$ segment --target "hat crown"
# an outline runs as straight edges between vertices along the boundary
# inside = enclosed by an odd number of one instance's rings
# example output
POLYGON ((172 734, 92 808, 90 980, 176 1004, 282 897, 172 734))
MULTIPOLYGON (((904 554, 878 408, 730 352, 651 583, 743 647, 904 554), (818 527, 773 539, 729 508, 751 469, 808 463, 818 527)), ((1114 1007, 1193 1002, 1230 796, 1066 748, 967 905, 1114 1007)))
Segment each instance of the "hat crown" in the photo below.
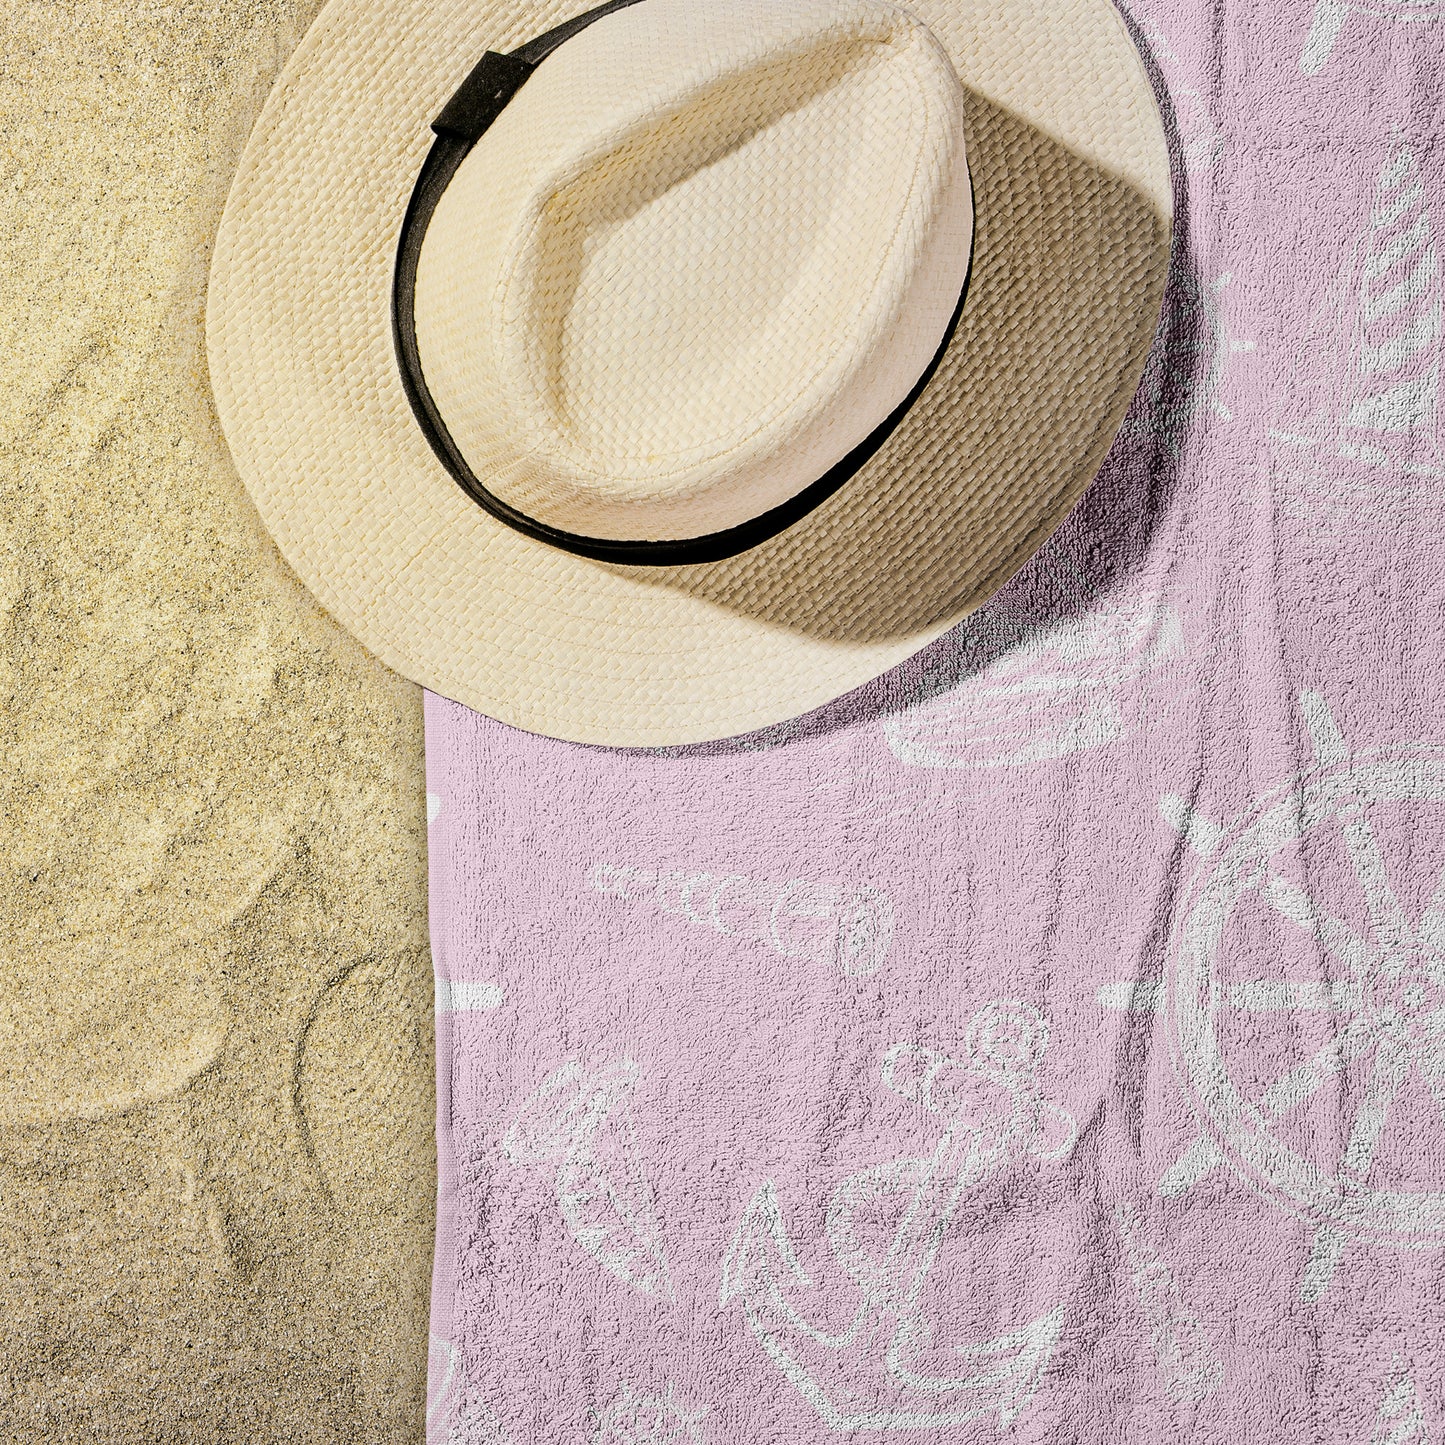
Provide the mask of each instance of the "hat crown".
POLYGON ((742 0, 722 7, 692 0, 649 0, 600 19, 549 55, 463 162, 432 218, 417 267, 416 338, 429 389, 458 448, 495 496, 534 519, 570 533, 621 539, 687 539, 741 524, 794 497, 869 436, 908 396, 947 332, 968 266, 973 211, 962 135, 962 88, 946 54, 918 19, 883 0, 742 0))

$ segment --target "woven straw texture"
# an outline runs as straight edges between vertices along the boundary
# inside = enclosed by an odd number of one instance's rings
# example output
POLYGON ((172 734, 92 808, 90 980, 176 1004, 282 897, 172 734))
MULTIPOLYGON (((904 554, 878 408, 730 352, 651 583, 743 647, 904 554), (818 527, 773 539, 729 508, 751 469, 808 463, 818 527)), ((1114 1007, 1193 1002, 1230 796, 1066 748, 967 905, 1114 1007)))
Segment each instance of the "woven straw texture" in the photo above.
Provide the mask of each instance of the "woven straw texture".
POLYGON ((919 402, 867 466, 800 525, 736 558, 707 566, 643 569, 594 564, 530 541, 495 522, 465 497, 436 462, 413 421, 394 369, 388 306, 396 228, 431 136, 426 126, 484 49, 508 50, 586 7, 573 3, 332 0, 287 66, 254 131, 229 198, 214 257, 207 320, 212 382, 236 464, 282 552, 327 608, 384 660, 436 691, 526 729, 582 741, 642 745, 704 740, 775 723, 866 681, 917 650, 992 594, 1061 520, 1098 468, 1133 392, 1156 325, 1169 254, 1170 181, 1163 133, 1148 80, 1120 18, 1106 0, 1075 0, 1040 8, 1029 0, 925 0, 912 8, 949 55, 963 88, 966 144, 978 212, 968 305, 948 353, 919 402))
POLYGON ((973 209, 962 144, 962 89, 946 55, 919 22, 880 0, 802 0, 781 10, 769 0, 700 7, 695 0, 650 0, 602 19, 557 51, 485 134, 445 193, 422 248, 415 317, 428 386, 474 474, 522 512, 570 532, 624 538, 692 537, 734 526, 788 500, 858 445, 906 398, 944 338, 967 272, 973 209))

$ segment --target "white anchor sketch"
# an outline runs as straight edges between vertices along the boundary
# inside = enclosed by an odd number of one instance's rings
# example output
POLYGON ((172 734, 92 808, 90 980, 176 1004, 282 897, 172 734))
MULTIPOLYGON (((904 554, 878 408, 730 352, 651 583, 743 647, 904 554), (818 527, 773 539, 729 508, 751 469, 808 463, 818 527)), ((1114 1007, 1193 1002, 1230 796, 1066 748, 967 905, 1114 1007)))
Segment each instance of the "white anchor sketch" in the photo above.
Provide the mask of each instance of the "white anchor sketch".
MULTIPOLYGON (((1226 828, 1172 795, 1162 801, 1163 814, 1205 862, 1192 885, 1171 944, 1172 965, 1163 989, 1146 982, 1106 985, 1098 994, 1105 1007, 1163 1010, 1170 1019, 1176 1062, 1190 1089, 1202 1130, 1158 1181, 1162 1196, 1182 1195, 1208 1173, 1227 1165, 1268 1200, 1313 1227, 1312 1244, 1298 1284, 1301 1299, 1316 1301, 1329 1286, 1348 1240, 1393 1247, 1438 1248, 1445 1244, 1445 1189, 1391 1177, 1398 1165, 1377 1166, 1376 1154, 1392 1123, 1440 1125, 1445 1112, 1445 875, 1419 917, 1411 919, 1394 885, 1372 812, 1445 803, 1445 748, 1423 743, 1351 750, 1318 693, 1300 697, 1316 764, 1266 795, 1226 828), (1233 977, 1225 930, 1237 913, 1262 908, 1320 947, 1324 978, 1233 977), (1333 832, 1354 877, 1366 923, 1363 932, 1345 921, 1315 892, 1283 875, 1279 863, 1302 843, 1333 832), (1241 1032, 1230 1025, 1241 1012, 1258 1022, 1245 1036, 1254 1048, 1284 1046, 1264 1089, 1238 1083, 1241 1032), (1285 1138, 1281 1134, 1327 1086, 1337 1088, 1349 1129, 1329 1127, 1285 1138), (1318 1019, 1328 1037, 1303 1059, 1290 1014, 1318 1019)), ((1416 1161, 1438 1181, 1439 1158, 1416 1161)))
POLYGON ((1317 0, 1310 30, 1302 50, 1299 65, 1302 74, 1313 75, 1319 73, 1330 58, 1340 33, 1351 10, 1377 17, 1398 19, 1407 22, 1422 21, 1445 16, 1445 0, 1317 0))
POLYGON ((969 1026, 964 1063, 917 1044, 898 1043, 887 1051, 880 1068, 883 1085, 942 1119, 945 1127, 930 1157, 892 1160, 843 1179, 832 1191, 824 1228, 835 1261, 858 1287, 858 1301, 850 1319, 837 1330, 815 1323, 804 1313, 811 1282, 789 1240, 774 1183, 763 1182, 746 1207, 723 1264, 719 1303, 739 1302, 751 1329, 770 1359, 830 1427, 841 1430, 942 1428, 993 1413, 1006 1427, 1036 1394, 1064 1323, 1062 1306, 994 1339, 942 1348, 948 1372, 932 1374, 922 1356, 938 1357, 924 1293, 963 1197, 1024 1153, 1057 1160, 1072 1148, 1077 1132, 1073 1116, 1040 1096, 1035 1076, 1049 1037, 1044 1015, 1027 1003, 1001 999, 979 1009, 969 1026), (893 1237, 881 1254, 870 1251, 853 1227, 856 1211, 892 1201, 902 1207, 893 1237))
POLYGON ((677 1400, 670 1383, 662 1395, 637 1393, 627 1384, 600 1415, 592 1445, 703 1445, 704 1437, 701 1422, 707 1411, 706 1406, 686 1410, 677 1400))
POLYGON ((1317 374, 1320 356, 1335 356, 1337 373, 1326 402, 1304 419, 1282 413, 1269 433, 1278 453, 1313 491, 1380 504, 1412 498, 1438 499, 1445 474, 1439 415, 1445 357, 1445 295, 1433 217, 1411 145, 1397 135, 1383 161, 1375 185, 1371 213, 1343 261, 1330 292, 1314 317, 1301 355, 1299 383, 1317 374))
POLYGON ((623 1059, 589 1072, 574 1058, 552 1072, 522 1105, 503 1141, 503 1152, 513 1164, 555 1164, 555 1197, 571 1236, 610 1274, 640 1292, 671 1300, 674 1292, 649 1185, 639 1163, 629 1104, 641 1072, 631 1059, 623 1059))

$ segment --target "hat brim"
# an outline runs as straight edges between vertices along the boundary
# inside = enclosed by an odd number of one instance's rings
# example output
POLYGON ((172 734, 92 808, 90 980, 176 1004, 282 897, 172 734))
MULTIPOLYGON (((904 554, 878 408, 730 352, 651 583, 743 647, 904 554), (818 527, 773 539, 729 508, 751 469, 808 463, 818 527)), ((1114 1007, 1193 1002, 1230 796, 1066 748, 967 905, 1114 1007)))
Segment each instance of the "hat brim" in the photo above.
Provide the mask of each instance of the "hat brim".
POLYGON ((1150 82, 1123 21, 1108 0, 911 0, 952 58, 967 94, 967 147, 976 200, 974 253, 966 304, 947 351, 913 408, 868 462, 828 500, 782 534, 727 561, 645 569, 590 561, 522 536, 472 503, 437 461, 411 415, 393 354, 389 294, 398 229, 438 111, 485 49, 505 51, 589 8, 584 0, 330 0, 283 71, 251 135, 225 209, 212 262, 206 333, 213 391, 236 466, 283 555, 332 615, 389 665, 432 690, 520 728, 580 742, 642 746, 704 741, 738 734, 801 714, 876 677, 964 618, 998 589, 1062 521, 1100 466, 1133 396, 1154 334, 1169 266, 1171 199, 1167 144, 1150 82))

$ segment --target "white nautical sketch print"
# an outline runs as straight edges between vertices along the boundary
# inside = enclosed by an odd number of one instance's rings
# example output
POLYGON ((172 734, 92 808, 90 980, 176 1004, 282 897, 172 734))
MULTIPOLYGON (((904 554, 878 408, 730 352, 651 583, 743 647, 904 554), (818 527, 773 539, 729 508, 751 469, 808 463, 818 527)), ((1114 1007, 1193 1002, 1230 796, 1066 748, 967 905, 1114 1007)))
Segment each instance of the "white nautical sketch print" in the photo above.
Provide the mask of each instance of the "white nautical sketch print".
POLYGON ((1441 390, 1445 343, 1442 339, 1442 278, 1436 226, 1412 147, 1404 137, 1395 138, 1377 176, 1370 215, 1347 254, 1327 298, 1313 319, 1302 354, 1311 371, 1300 379, 1317 378, 1322 357, 1334 356, 1336 370, 1327 400, 1302 421, 1282 416, 1269 432, 1278 452, 1313 490, 1379 502, 1410 497, 1437 498, 1445 491, 1445 454, 1441 445, 1441 390))
POLYGON ((1397 1355, 1394 1360, 1392 1374, 1381 1396, 1369 1445, 1426 1445, 1427 1438, 1423 1412, 1415 1384, 1402 1358, 1397 1355))
POLYGON ((681 870, 657 871, 599 862, 589 870, 588 883, 595 891, 653 907, 730 938, 762 944, 784 957, 807 959, 833 967, 846 976, 857 977, 874 973, 886 959, 893 938, 893 907, 887 894, 867 883, 844 884, 795 878, 779 883, 760 882, 738 873, 681 870))
POLYGON ((1116 1207, 1115 1218, 1140 1307, 1149 1327, 1151 1346, 1168 1394, 1175 1400, 1196 1402, 1208 1396, 1221 1383, 1222 1367, 1210 1348, 1199 1321, 1183 1300, 1176 1279, 1149 1238, 1136 1208, 1126 1200, 1116 1207))
POLYGON ((1129 727, 1122 695, 1139 676, 1168 662, 1183 650, 1182 628, 1177 614, 1151 593, 1122 603, 1100 603, 1081 617, 1061 619, 1006 651, 978 674, 946 693, 884 718, 880 727, 893 754, 908 765, 935 769, 982 769, 1036 764, 1103 747, 1125 737, 1129 727))
POLYGON ((429 1337, 428 1390, 425 1421, 428 1445, 446 1440, 459 1409, 461 1390, 460 1352, 455 1344, 432 1333, 429 1337))
POLYGON ((425 1423, 427 1445, 510 1445, 509 1438, 492 1410, 469 1390, 460 1350, 454 1343, 433 1334, 429 1336, 428 1394, 425 1423))
POLYGON ((1148 358, 1135 405, 1125 429, 1132 433, 1145 433, 1160 440, 1177 458, 1188 435, 1202 416, 1232 422, 1233 414, 1224 397, 1232 356, 1255 351, 1255 341, 1234 336, 1225 319, 1221 298, 1234 281, 1233 273, 1225 270, 1205 285, 1187 268, 1171 273, 1164 323, 1148 358))
POLYGON ((511 1445, 511 1439, 493 1410, 482 1401, 472 1400, 463 1404, 445 1439, 445 1445, 511 1445))
POLYGON ((488 1011, 498 1009, 504 1001, 504 993, 500 987, 489 982, 448 980, 437 975, 435 979, 434 1006, 437 1014, 488 1011))
POLYGON ((1207 99, 1194 82, 1198 77, 1178 56, 1157 24, 1139 14, 1136 6, 1127 6, 1140 28, 1149 53, 1154 59, 1165 81, 1172 106, 1185 168, 1192 175, 1202 174, 1212 168, 1224 154, 1224 138, 1210 113, 1207 99))
POLYGON ((677 1401, 670 1383, 662 1395, 636 1393, 627 1384, 600 1415, 597 1430, 592 1439, 592 1445, 702 1445, 705 1440, 702 1423, 708 1407, 686 1408, 677 1401))
POLYGON ((645 1294, 673 1299, 672 1283, 650 1186, 640 1163, 629 1104, 641 1077, 637 1063, 625 1058, 590 1071, 574 1058, 553 1071, 521 1105, 501 1145, 506 1159, 517 1165, 555 1165, 554 1194, 570 1234, 596 1262, 620 1281, 645 1294))
POLYGON ((1351 11, 1370 16, 1385 17, 1407 22, 1437 19, 1445 15, 1445 0, 1347 0, 1317 0, 1310 28, 1301 52, 1299 68, 1306 75, 1317 75, 1329 60, 1341 31, 1351 11))
MULTIPOLYGON (((1162 1196, 1182 1195, 1211 1171, 1229 1167, 1272 1203, 1311 1226, 1312 1243, 1298 1283, 1301 1299, 1316 1300, 1328 1289, 1347 1242, 1427 1249, 1445 1245, 1445 1177, 1433 1188, 1393 1177, 1376 1155, 1422 1125, 1438 1131, 1445 1113, 1445 875, 1419 917, 1408 917, 1377 829, 1378 811, 1431 816, 1445 801, 1445 748, 1424 744, 1353 749, 1346 745, 1323 698, 1307 691, 1299 699, 1315 754, 1315 764, 1265 795, 1226 827, 1174 796, 1163 799, 1162 812, 1201 859, 1171 940, 1171 964, 1162 992, 1147 981, 1107 985, 1098 998, 1109 1007, 1159 1008, 1169 1019, 1176 1061, 1189 1087, 1202 1130, 1158 1181, 1162 1196), (1226 937, 1236 916, 1265 920, 1318 949, 1324 977, 1238 976, 1226 937), (1335 849, 1355 898, 1294 882, 1282 867, 1308 839, 1313 847, 1335 849), (1349 1127, 1304 1130, 1311 1101, 1343 1111, 1349 1127), (1315 1020, 1326 1041, 1313 1049, 1302 1043, 1298 1022, 1315 1020), (1268 1085, 1245 1087, 1236 1077, 1268 1061, 1268 1085), (1352 911, 1366 920, 1362 929, 1338 916, 1352 911), (1282 1137, 1299 1120, 1301 1133, 1282 1137), (1391 1126, 1410 1126, 1391 1139, 1391 1126)), ((1445 1170, 1445 1150, 1435 1170, 1427 1157, 1412 1161, 1433 1185, 1445 1170)))
POLYGON ((1153 1011, 1159 1007, 1163 998, 1162 984, 1158 980, 1130 979, 1101 984, 1096 992, 1096 1001, 1102 1007, 1120 1011, 1153 1011))
POLYGON ((1076 1122, 1066 1111, 1042 1098, 1035 1077, 1049 1038, 1044 1015, 1027 1003, 1000 999, 982 1007, 971 1021, 962 1062, 915 1043, 895 1043, 880 1062, 881 1083, 938 1119, 941 1129, 930 1157, 899 1157, 841 1180, 830 1196, 823 1228, 835 1263, 856 1289, 856 1307, 840 1329, 809 1319, 811 1281, 788 1234, 775 1184, 765 1180, 744 1209, 723 1264, 719 1299, 724 1308, 736 1300, 766 1355, 832 1429, 939 1429, 991 1414, 1007 1427, 1038 1391, 1064 1322, 1061 1305, 991 1340, 948 1342, 938 1340, 926 1289, 962 1200, 1026 1152, 1050 1160, 1065 1156, 1077 1138, 1076 1122), (868 1248, 855 1226, 856 1214, 894 1204, 898 1220, 891 1241, 880 1251, 868 1248))

